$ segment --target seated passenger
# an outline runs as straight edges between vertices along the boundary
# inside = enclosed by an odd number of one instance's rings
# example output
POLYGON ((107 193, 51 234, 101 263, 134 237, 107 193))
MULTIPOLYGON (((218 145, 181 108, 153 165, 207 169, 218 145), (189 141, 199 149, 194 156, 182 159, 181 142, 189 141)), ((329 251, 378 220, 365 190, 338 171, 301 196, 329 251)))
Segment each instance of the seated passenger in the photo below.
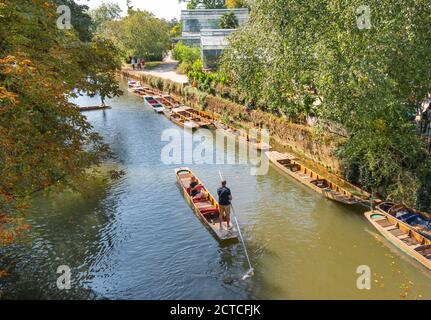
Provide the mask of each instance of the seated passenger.
POLYGON ((198 182, 195 176, 193 176, 191 177, 190 188, 190 195, 193 197, 197 195, 198 193, 197 186, 198 188, 198 182))
POLYGON ((198 185, 200 186, 197 186, 198 192, 193 198, 194 201, 207 200, 208 196, 208 194, 205 190, 202 185, 198 185))

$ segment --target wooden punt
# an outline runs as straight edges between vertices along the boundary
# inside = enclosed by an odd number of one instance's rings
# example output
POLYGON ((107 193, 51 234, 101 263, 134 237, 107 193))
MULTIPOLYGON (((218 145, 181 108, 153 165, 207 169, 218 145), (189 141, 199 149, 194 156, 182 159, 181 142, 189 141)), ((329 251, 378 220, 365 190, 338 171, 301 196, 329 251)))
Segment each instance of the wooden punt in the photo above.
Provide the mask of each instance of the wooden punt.
MULTIPOLYGON (((271 162, 284 172, 327 198, 344 204, 353 205, 362 201, 362 198, 355 195, 338 185, 321 176, 312 170, 295 161, 295 157, 289 154, 272 151, 264 152, 271 162)), ((362 196, 366 197, 367 195, 364 191, 362 196)))
POLYGON ((254 137, 252 137, 242 130, 237 129, 224 124, 218 121, 217 121, 213 123, 217 129, 224 134, 229 137, 237 140, 240 142, 246 143, 258 150, 270 150, 271 148, 272 147, 268 144, 254 137))
POLYGON ((176 112, 179 110, 181 110, 181 106, 180 108, 166 109, 163 112, 166 117, 179 126, 180 126, 187 129, 194 130, 199 129, 200 125, 188 118, 176 112))
POLYGON ((84 106, 78 107, 79 111, 82 112, 90 111, 101 110, 110 109, 111 107, 106 105, 104 106, 84 106))
POLYGON ((431 240, 431 214, 424 212, 419 211, 408 207, 402 204, 397 204, 390 202, 385 202, 376 206, 376 210, 377 210, 383 213, 391 215, 395 219, 401 223, 405 224, 423 236, 431 240))
POLYGON ((200 117, 199 113, 191 107, 183 106, 179 108, 175 108, 175 112, 196 123, 201 127, 210 128, 214 128, 214 126, 212 122, 201 116, 200 117))
POLYGON ((238 230, 234 227, 229 230, 225 221, 222 222, 223 230, 220 230, 219 213, 219 205, 215 198, 211 194, 204 186, 202 182, 198 179, 198 183, 203 186, 208 195, 208 199, 204 201, 196 202, 193 200, 189 193, 190 187, 190 182, 193 175, 192 171, 188 168, 180 168, 175 170, 176 177, 186 200, 193 209, 195 213, 203 223, 219 241, 233 240, 238 239, 238 230))
POLYGON ((159 101, 158 101, 151 96, 145 96, 144 99, 145 103, 152 107, 155 112, 159 113, 163 113, 165 109, 164 106, 159 103, 159 101))
POLYGON ((156 96, 155 99, 166 108, 173 108, 178 107, 178 106, 170 102, 171 101, 167 99, 163 96, 156 96))
POLYGON ((377 230, 388 240, 404 252, 431 270, 431 241, 418 233, 408 226, 392 216, 392 215, 377 210, 365 212, 364 215, 377 230))

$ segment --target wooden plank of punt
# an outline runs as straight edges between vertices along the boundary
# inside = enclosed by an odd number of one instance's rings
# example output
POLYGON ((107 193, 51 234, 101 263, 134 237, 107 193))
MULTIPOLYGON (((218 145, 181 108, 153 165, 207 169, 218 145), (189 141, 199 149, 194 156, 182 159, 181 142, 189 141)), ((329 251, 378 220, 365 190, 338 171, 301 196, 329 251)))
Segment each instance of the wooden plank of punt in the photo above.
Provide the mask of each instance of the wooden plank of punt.
POLYGON ((398 248, 426 267, 431 270, 431 241, 418 233, 408 226, 400 222, 392 216, 384 212, 375 210, 364 213, 364 215, 375 228, 388 240, 398 248))
MULTIPOLYGON (((202 209, 207 208, 214 208, 218 210, 219 206, 218 202, 215 199, 208 190, 204 187, 204 190, 209 194, 209 200, 203 203, 195 203, 192 198, 187 191, 189 187, 191 178, 193 174, 189 168, 180 168, 175 170, 176 177, 185 198, 188 203, 193 209, 194 212, 202 222, 219 241, 237 240, 239 235, 237 230, 234 226, 232 229, 228 230, 226 222, 224 220, 222 223, 223 230, 220 230, 219 218, 215 218, 212 222, 208 219, 201 213, 202 209)), ((204 186, 203 184, 198 178, 198 183, 204 186)))
POLYGON ((284 172, 315 191, 323 195, 329 199, 345 204, 351 205, 356 204, 361 200, 350 193, 334 183, 324 178, 310 169, 302 165, 295 161, 295 157, 289 154, 284 154, 274 151, 264 152, 271 162, 284 172))
POLYGON ((82 107, 78 107, 80 112, 82 112, 98 110, 110 109, 112 107, 108 106, 80 106, 82 107))

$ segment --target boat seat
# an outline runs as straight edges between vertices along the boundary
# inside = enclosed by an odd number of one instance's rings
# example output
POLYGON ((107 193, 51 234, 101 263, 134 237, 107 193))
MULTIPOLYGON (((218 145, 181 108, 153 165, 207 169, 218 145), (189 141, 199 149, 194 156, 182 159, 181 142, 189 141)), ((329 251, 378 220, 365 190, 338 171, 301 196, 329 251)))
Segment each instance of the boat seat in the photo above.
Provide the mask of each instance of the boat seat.
POLYGON ((386 218, 382 219, 384 220, 379 220, 375 222, 380 225, 380 226, 384 228, 395 226, 396 225, 391 222, 386 218))
POLYGON ((404 241, 403 242, 410 246, 415 246, 419 245, 416 239, 409 237, 405 238, 400 240, 404 241))
POLYGON ((407 233, 397 228, 391 230, 387 230, 393 235, 397 237, 399 237, 399 236, 407 234, 407 233))
POLYGON ((397 237, 401 240, 403 240, 411 238, 410 237, 410 235, 406 233, 406 234, 399 236, 397 237))

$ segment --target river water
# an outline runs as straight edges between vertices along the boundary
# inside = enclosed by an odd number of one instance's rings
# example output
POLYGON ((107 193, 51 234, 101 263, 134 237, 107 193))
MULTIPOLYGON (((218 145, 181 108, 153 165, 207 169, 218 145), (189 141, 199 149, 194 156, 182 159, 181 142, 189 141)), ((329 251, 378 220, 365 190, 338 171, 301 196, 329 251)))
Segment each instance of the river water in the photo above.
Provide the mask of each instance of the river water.
MULTIPOLYGON (((117 157, 104 166, 124 170, 125 174, 120 180, 107 183, 97 178, 82 186, 83 194, 69 193, 36 199, 26 218, 32 227, 27 237, 10 247, 1 249, 0 268, 9 270, 9 275, 0 280, 2 298, 119 299, 404 299, 431 299, 431 273, 413 261, 384 240, 365 219, 360 211, 329 201, 271 167, 266 175, 258 176, 250 175, 250 164, 210 165, 188 164, 214 194, 219 183, 219 169, 223 172, 233 193, 235 207, 255 271, 254 278, 240 280, 248 268, 245 253, 240 243, 227 246, 220 245, 196 217, 185 201, 175 180, 174 170, 178 165, 166 165, 161 159, 162 149, 169 143, 161 139, 164 130, 177 130, 183 136, 183 131, 164 117, 155 113, 138 98, 127 93, 123 96, 109 101, 112 110, 87 112, 88 119, 111 147, 117 157), (63 264, 71 269, 71 290, 57 289, 57 268, 63 264), (371 271, 371 290, 357 289, 358 266, 368 266, 371 271)), ((238 150, 219 148, 215 150, 234 160, 238 150)), ((84 97, 78 100, 81 105, 96 104, 91 99, 84 97)))

